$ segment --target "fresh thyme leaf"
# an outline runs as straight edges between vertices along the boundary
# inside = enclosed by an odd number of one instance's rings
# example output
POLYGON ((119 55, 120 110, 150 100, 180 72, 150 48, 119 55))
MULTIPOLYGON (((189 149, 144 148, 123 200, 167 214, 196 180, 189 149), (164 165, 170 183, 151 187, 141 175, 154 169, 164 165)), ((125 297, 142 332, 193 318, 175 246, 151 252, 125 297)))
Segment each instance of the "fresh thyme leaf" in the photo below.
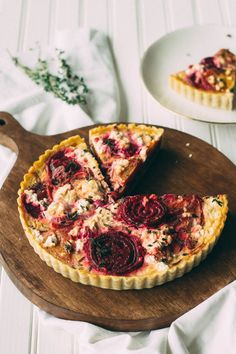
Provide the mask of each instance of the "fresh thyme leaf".
POLYGON ((59 181, 57 179, 53 178, 52 181, 53 186, 54 185, 58 185, 59 181))
POLYGON ((79 167, 77 163, 73 161, 71 161, 65 168, 65 172, 74 172, 78 171, 79 167))
POLYGON ((223 202, 215 198, 211 201, 218 203, 217 204, 221 207, 222 207, 223 203, 223 202))
POLYGON ((67 214, 69 220, 76 220, 78 217, 77 211, 70 213, 67 214))
POLYGON ((39 57, 36 65, 34 69, 32 69, 25 65, 21 63, 17 57, 12 57, 13 63, 18 67, 33 81, 38 85, 42 87, 46 92, 50 92, 60 99, 72 105, 81 104, 87 104, 86 96, 89 91, 83 77, 79 77, 78 75, 72 73, 72 70, 66 59, 64 57, 64 52, 57 49, 57 56, 59 64, 59 69, 56 75, 49 72, 49 62, 40 58, 39 57))
POLYGON ((72 253, 74 250, 73 246, 70 241, 67 241, 64 245, 65 251, 68 253, 72 253))

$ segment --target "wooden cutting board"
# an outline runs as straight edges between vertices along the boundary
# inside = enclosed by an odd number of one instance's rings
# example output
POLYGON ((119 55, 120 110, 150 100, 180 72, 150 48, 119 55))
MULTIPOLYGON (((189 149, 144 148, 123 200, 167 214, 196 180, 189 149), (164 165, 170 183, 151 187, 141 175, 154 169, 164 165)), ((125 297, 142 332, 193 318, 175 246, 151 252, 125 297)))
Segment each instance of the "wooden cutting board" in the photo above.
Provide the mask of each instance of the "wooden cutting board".
POLYGON ((18 158, 0 193, 0 259, 6 271, 16 286, 27 298, 39 307, 60 318, 90 322, 109 329, 125 331, 150 330, 167 326, 178 317, 194 307, 236 278, 236 166, 221 153, 206 143, 194 137, 172 129, 166 129, 162 148, 157 158, 152 163, 135 192, 140 193, 198 193, 202 195, 212 195, 220 193, 227 193, 229 197, 229 206, 230 210, 226 224, 220 240, 207 259, 189 273, 178 279, 152 289, 120 291, 107 290, 74 283, 58 274, 44 263, 34 252, 24 234, 18 215, 16 199, 20 181, 34 160, 48 148, 70 136, 79 134, 87 139, 89 127, 74 130, 68 133, 52 136, 39 136, 26 131, 8 114, 0 112, 0 143, 12 149, 18 154, 18 158))

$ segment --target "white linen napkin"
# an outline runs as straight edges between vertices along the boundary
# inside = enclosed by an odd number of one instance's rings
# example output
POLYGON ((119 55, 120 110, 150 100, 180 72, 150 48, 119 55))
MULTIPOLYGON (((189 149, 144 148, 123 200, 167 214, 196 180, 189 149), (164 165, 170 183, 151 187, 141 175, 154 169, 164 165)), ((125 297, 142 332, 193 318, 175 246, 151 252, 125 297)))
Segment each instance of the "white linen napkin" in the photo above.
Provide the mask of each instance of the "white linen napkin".
MULTIPOLYGON (((86 106, 70 105, 57 98, 51 93, 46 93, 41 87, 37 85, 19 68, 15 67, 9 55, 6 51, 0 51, 0 110, 9 112, 16 118, 25 129, 36 133, 49 135, 71 130, 83 126, 99 122, 105 123, 119 120, 120 106, 119 93, 115 70, 107 36, 99 31, 83 28, 74 31, 70 30, 60 31, 56 33, 55 38, 54 47, 64 51, 75 74, 83 77, 89 89, 88 102, 86 106)), ((30 50, 17 54, 21 63, 32 67, 38 57, 38 50, 30 50)), ((56 53, 44 47, 41 50, 42 57, 50 57, 56 53)))
POLYGON ((147 354, 235 354, 236 348, 236 281, 230 284, 196 307, 172 323, 170 327, 158 330, 138 332, 112 332, 84 322, 77 322, 58 319, 38 309, 40 325, 48 327, 49 326, 66 331, 74 335, 78 343, 79 353, 88 354, 121 354, 128 354, 132 353, 147 354))
POLYGON ((16 154, 14 153, 8 148, 4 146, 0 145, 0 188, 1 188, 6 178, 13 166, 16 160, 16 154))

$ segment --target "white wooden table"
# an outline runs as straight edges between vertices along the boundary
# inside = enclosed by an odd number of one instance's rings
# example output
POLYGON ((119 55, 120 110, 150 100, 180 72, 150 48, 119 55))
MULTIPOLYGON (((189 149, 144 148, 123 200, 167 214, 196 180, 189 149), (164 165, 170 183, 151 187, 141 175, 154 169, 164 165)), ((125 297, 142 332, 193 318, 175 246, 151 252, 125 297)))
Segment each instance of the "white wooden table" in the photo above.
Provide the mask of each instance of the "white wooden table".
MULTIPOLYGON (((178 129, 199 137, 215 146, 236 164, 236 126, 224 125, 212 125, 189 120, 180 117, 167 111, 156 103, 146 91, 142 84, 139 73, 140 60, 146 48, 154 41, 168 32, 183 27, 195 24, 212 23, 232 26, 236 25, 236 0, 231 0, 0 0, 0 48, 7 48, 12 52, 25 49, 33 45, 38 41, 43 44, 53 43, 54 34, 57 29, 74 28, 85 26, 96 28, 104 31, 110 36, 120 78, 122 102, 122 106, 120 119, 124 120, 157 124, 178 129)), ((73 336, 61 330, 48 328, 38 323, 36 309, 25 297, 21 295, 9 279, 4 270, 0 268, 0 354, 17 354, 34 353, 41 354, 80 353, 79 345, 73 336)))

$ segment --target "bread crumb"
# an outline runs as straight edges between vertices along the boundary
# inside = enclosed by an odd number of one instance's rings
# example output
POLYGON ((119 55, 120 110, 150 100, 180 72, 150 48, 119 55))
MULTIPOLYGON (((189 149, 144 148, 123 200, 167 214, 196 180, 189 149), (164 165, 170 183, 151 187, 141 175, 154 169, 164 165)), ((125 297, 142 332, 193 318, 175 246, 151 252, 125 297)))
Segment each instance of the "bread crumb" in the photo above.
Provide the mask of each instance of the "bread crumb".
POLYGON ((194 155, 191 154, 189 154, 189 158, 190 158, 194 155))
POLYGON ((190 143, 188 143, 184 144, 188 147, 190 146, 190 143))

